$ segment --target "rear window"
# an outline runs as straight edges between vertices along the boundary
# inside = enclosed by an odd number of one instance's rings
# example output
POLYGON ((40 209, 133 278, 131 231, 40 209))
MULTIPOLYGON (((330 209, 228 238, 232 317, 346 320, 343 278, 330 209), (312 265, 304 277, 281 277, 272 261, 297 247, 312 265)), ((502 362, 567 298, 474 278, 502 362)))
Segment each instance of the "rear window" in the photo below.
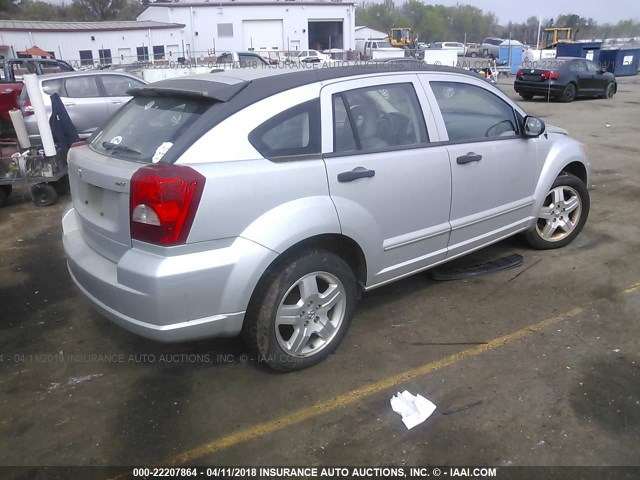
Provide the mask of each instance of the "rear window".
POLYGON ((92 149, 102 154, 118 158, 149 163, 158 163, 170 149, 182 133, 192 124, 211 106, 210 102, 190 98, 170 97, 156 97, 140 96, 134 98, 129 102, 107 123, 90 144, 92 149))

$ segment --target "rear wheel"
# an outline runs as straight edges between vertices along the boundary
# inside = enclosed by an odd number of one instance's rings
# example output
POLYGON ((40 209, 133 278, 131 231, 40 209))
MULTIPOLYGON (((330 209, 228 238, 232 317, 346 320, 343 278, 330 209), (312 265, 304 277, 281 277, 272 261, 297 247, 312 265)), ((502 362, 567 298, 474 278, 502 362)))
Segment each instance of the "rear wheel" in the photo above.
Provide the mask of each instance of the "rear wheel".
POLYGON ((590 200, 588 191, 584 183, 576 176, 569 174, 561 174, 554 182, 538 214, 538 219, 532 228, 525 233, 526 240, 532 247, 540 250, 558 248, 568 245, 577 237, 584 226, 590 210, 590 200))
POLYGON ((615 95, 616 91, 615 85, 613 83, 609 83, 606 88, 605 91, 605 98, 610 99, 615 95))
POLYGON ((473 51, 475 52, 471 52, 470 56, 472 57, 470 58, 476 58, 477 56, 477 52, 473 51))
POLYGON ((564 89, 562 93, 561 100, 566 103, 570 103, 571 102, 575 99, 577 94, 577 90, 575 84, 571 83, 569 83, 564 89))
POLYGON ((355 277, 350 267, 339 257, 330 252, 322 250, 308 250, 285 261, 268 274, 260 284, 248 310, 243 334, 250 347, 260 355, 259 359, 274 369, 283 372, 302 369, 314 365, 328 356, 339 344, 345 335, 353 316, 357 299, 357 287, 355 277))
POLYGON ((533 95, 529 93, 520 93, 521 98, 528 101, 533 99, 533 95))
POLYGON ((58 196, 55 188, 51 185, 45 183, 41 183, 36 185, 32 187, 31 192, 32 199, 34 204, 39 207, 44 207, 52 205, 56 202, 58 196))

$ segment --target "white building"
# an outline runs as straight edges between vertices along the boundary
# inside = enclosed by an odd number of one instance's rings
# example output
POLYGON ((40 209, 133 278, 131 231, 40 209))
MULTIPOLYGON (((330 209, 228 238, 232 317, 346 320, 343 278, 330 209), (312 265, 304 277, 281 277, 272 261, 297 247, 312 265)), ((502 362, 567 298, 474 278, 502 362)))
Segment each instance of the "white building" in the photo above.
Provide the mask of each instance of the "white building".
POLYGON ((369 27, 363 26, 355 26, 355 40, 381 40, 385 39, 388 35, 387 33, 373 29, 369 27))
POLYGON ((67 60, 76 65, 89 65, 99 63, 129 63, 139 60, 148 60, 150 55, 157 59, 163 58, 174 59, 182 55, 182 45, 189 42, 190 36, 185 24, 148 21, 73 22, 20 21, 8 20, 0 20, 0 44, 5 46, 4 51, 6 56, 16 57, 18 52, 36 45, 57 58, 67 60))
POLYGON ((305 50, 310 48, 319 50, 338 48, 348 50, 354 48, 355 4, 330 1, 252 1, 238 0, 209 3, 205 2, 191 3, 169 3, 153 4, 138 16, 138 20, 185 24, 190 36, 186 41, 185 49, 197 56, 209 55, 223 51, 258 49, 269 50, 305 50))
POLYGON ((75 67, 80 65, 131 63, 135 61, 177 61, 182 57, 188 60, 206 57, 225 51, 260 50, 294 50, 355 49, 355 4, 333 0, 329 1, 286 0, 282 1, 240 0, 228 0, 212 3, 205 0, 197 3, 170 3, 152 4, 134 21, 86 22, 57 22, 0 20, 0 55, 15 57, 18 52, 37 46, 58 58, 71 62, 75 67))

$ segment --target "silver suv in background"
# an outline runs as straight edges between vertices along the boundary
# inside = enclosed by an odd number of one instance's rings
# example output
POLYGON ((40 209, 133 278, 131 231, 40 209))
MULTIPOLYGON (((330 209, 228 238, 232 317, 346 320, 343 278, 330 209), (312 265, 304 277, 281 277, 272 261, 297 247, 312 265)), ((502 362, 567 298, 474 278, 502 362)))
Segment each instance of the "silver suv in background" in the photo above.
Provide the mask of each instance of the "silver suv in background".
POLYGON ((500 46, 504 41, 504 39, 493 37, 486 37, 483 41, 480 47, 481 56, 486 57, 492 57, 498 60, 500 52, 500 46))
MULTIPOLYGON (((124 73, 102 70, 98 71, 70 72, 42 75, 37 78, 41 89, 47 114, 51 116, 51 104, 50 95, 58 93, 69 115, 81 138, 87 138, 111 116, 121 108, 132 97, 126 92, 131 88, 143 86, 147 82, 137 77, 124 73)), ((37 144, 40 140, 40 136, 37 126, 37 122, 25 87, 19 96, 18 103, 23 115, 27 132, 33 144, 37 144)))
POLYGON ((563 131, 527 114, 505 94, 472 73, 454 68, 419 66, 414 63, 291 71, 279 69, 250 69, 165 80, 137 89, 133 98, 87 144, 70 149, 68 160, 73 204, 63 216, 63 242, 72 279, 95 307, 118 324, 138 334, 161 341, 181 341, 209 337, 242 335, 263 361, 281 372, 303 368, 321 361, 335 349, 347 332, 360 294, 520 233, 537 249, 564 247, 577 237, 589 215, 589 166, 585 147, 563 131))

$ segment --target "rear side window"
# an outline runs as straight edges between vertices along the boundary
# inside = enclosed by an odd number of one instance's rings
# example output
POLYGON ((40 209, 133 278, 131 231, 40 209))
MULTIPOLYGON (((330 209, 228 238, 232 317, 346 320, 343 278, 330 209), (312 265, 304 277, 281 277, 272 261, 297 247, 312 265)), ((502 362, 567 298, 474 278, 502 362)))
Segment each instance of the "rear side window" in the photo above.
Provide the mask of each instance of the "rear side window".
POLYGON ((65 84, 66 96, 69 98, 84 98, 101 97, 95 78, 90 76, 82 76, 71 78, 65 80, 65 84))
POLYGON ((517 122, 514 110, 508 103, 486 89, 478 86, 455 82, 430 82, 442 115, 450 141, 466 141, 493 138, 512 137, 518 134, 517 122))
POLYGON ((172 97, 152 97, 136 96, 114 115, 91 143, 91 148, 103 154, 123 159, 152 163, 159 162, 173 144, 213 103, 190 98, 172 97))
POLYGON ((249 135, 249 141, 263 157, 270 159, 284 157, 303 155, 319 154, 321 149, 320 116, 319 100, 315 99, 289 109, 273 117, 252 131, 249 135))

